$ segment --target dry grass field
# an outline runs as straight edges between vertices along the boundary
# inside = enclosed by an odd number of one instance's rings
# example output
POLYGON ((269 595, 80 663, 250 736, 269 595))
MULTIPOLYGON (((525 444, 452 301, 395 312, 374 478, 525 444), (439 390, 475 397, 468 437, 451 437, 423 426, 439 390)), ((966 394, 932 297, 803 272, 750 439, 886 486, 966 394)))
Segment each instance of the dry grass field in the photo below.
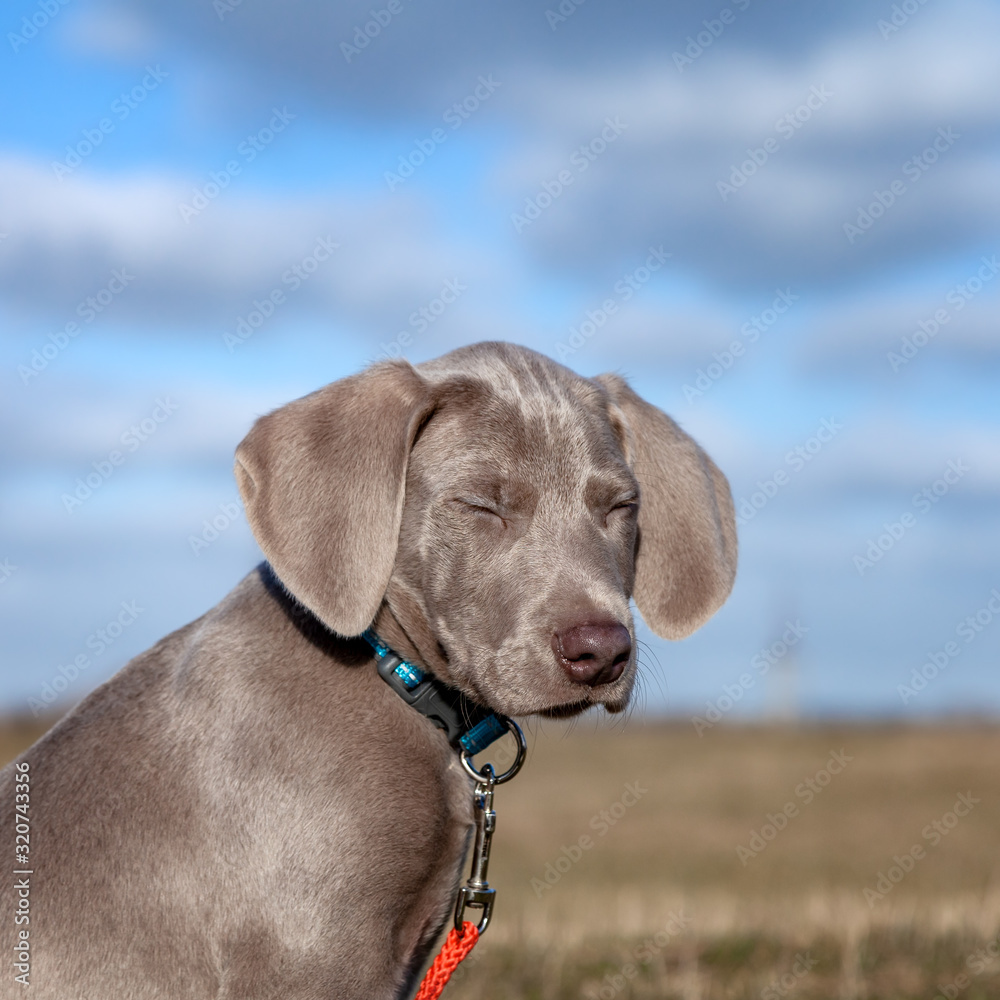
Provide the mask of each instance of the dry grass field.
MULTIPOLYGON (((689 723, 630 725, 621 731, 584 720, 574 726, 532 723, 530 757, 520 776, 496 792, 498 820, 490 877, 499 894, 493 925, 444 994, 454 1000, 657 997, 688 1000, 853 998, 981 1000, 1000 996, 1000 729, 981 724, 926 727, 850 726, 756 727, 717 726, 698 736, 689 723)), ((5 759, 32 740, 31 726, 0 731, 5 759)))

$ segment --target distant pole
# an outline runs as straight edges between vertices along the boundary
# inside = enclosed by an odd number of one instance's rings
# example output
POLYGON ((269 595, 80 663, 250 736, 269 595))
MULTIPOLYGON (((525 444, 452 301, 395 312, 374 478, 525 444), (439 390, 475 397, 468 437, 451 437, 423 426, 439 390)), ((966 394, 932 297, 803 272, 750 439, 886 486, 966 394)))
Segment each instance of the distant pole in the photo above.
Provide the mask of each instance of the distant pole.
POLYGON ((765 714, 768 719, 789 723, 798 723, 800 716, 800 671, 801 665, 800 646, 802 639, 797 625, 798 621, 792 602, 783 602, 788 613, 779 617, 779 623, 772 633, 775 637, 769 648, 771 655, 770 667, 767 677, 765 714))
POLYGON ((789 723, 796 723, 799 719, 799 695, 800 661, 797 648, 792 648, 772 669, 772 680, 769 693, 771 702, 769 714, 773 719, 789 723))

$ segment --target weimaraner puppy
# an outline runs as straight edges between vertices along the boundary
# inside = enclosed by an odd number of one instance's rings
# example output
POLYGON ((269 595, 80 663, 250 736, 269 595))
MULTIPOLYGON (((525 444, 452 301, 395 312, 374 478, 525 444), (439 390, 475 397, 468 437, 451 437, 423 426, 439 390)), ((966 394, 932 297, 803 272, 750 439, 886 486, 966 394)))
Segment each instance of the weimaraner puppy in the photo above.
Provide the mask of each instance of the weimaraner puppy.
POLYGON ((17 876, 4 875, 3 996, 58 1000, 249 998, 372 1000, 407 997, 452 911, 472 828, 472 786, 448 737, 379 676, 365 630, 468 702, 507 715, 568 716, 598 704, 615 713, 625 708, 637 673, 630 596, 657 635, 680 639, 707 621, 730 592, 736 565, 734 514, 726 478, 691 438, 614 374, 586 379, 541 355, 511 344, 481 342, 414 367, 403 361, 382 362, 259 418, 236 452, 236 476, 250 525, 267 560, 216 607, 134 659, 1 774, 4 850, 14 845, 15 778, 30 786, 30 920, 17 926, 17 876), (30 966, 28 990, 15 983, 10 958, 15 943, 30 966))

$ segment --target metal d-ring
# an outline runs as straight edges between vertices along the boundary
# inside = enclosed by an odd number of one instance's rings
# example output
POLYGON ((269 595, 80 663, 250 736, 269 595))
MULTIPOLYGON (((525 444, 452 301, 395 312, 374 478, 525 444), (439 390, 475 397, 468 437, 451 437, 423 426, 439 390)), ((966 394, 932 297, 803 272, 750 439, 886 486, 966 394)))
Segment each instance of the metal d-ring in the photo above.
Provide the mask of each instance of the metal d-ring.
MULTIPOLYGON (((519 771, 524 763, 527 747, 525 736, 516 722, 509 717, 498 715, 499 719, 514 737, 517 744, 517 754, 514 762, 508 770, 492 779, 492 783, 498 785, 506 782, 513 778, 519 771)), ((463 750, 460 755, 461 763, 468 775, 481 784, 485 784, 490 780, 488 775, 478 772, 472 763, 472 756, 467 750, 463 750)))

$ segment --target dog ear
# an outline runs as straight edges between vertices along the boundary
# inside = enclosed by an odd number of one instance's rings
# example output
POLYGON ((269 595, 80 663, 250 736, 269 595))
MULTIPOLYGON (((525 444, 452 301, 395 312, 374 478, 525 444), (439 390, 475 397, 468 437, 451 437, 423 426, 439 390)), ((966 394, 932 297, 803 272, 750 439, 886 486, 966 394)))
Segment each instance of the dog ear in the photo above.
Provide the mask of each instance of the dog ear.
POLYGON ((433 407, 431 389, 407 362, 391 360, 331 384, 258 419, 236 451, 235 473, 251 530, 271 565, 288 590, 335 632, 349 637, 360 633, 371 623, 383 598, 394 565, 403 506, 406 469, 414 437, 433 407))
POLYGON ((612 420, 621 424, 627 457, 640 486, 639 533, 636 554, 634 598, 646 624, 658 635, 672 639, 684 638, 706 622, 728 596, 735 578, 737 547, 733 502, 726 478, 701 448, 662 411, 643 400, 617 375, 601 375, 595 380, 610 393, 612 420))

